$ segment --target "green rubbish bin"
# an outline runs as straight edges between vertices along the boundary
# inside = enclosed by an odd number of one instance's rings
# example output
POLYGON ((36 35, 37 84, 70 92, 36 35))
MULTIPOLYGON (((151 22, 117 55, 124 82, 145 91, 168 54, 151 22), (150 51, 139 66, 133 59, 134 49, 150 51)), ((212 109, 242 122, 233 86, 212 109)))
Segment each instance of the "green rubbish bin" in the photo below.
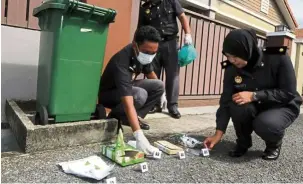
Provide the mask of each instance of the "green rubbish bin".
POLYGON ((36 124, 48 124, 49 117, 54 119, 54 123, 90 120, 92 114, 95 110, 96 106, 99 86, 100 76, 102 68, 109 24, 114 21, 116 14, 115 10, 98 7, 74 0, 46 0, 44 3, 34 9, 33 15, 39 19, 39 25, 41 29, 39 61, 38 68, 37 91, 36 124))

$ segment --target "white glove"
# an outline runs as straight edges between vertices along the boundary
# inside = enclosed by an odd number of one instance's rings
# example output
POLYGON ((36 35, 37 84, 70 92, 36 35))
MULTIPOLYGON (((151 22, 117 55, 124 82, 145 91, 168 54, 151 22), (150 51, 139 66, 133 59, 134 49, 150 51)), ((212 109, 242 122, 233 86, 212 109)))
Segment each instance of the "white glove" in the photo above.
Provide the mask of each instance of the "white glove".
POLYGON ((161 98, 160 106, 164 111, 167 107, 167 102, 166 93, 164 92, 161 98))
POLYGON ((187 45, 191 45, 192 43, 192 39, 191 34, 185 34, 184 40, 184 44, 187 45))
POLYGON ((152 154, 156 151, 158 151, 160 150, 150 144, 149 142, 143 133, 143 132, 140 128, 140 130, 135 131, 133 134, 136 140, 136 147, 137 149, 142 151, 147 155, 154 155, 152 154))

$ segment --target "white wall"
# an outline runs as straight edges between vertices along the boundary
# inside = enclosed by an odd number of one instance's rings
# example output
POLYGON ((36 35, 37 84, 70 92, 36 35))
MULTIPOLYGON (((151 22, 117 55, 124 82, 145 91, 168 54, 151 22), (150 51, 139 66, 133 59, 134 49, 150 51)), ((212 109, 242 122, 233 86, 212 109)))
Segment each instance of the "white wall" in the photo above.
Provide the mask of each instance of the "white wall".
POLYGON ((39 31, 29 30, 20 28, 16 28, 5 26, 1 26, 1 43, 2 47, 1 54, 1 116, 1 122, 5 122, 4 110, 4 106, 6 99, 16 99, 21 100, 36 99, 37 72, 37 68, 39 55, 40 33, 39 31))
POLYGON ((297 89, 300 94, 303 95, 303 40, 296 40, 296 46, 297 50, 295 70, 296 71, 297 83, 297 89))
POLYGON ((296 57, 297 53, 296 55, 297 47, 297 43, 296 45, 294 38, 292 41, 292 45, 291 49, 292 47, 290 58, 291 56, 291 60, 292 62, 294 67, 295 67, 296 61, 296 57))

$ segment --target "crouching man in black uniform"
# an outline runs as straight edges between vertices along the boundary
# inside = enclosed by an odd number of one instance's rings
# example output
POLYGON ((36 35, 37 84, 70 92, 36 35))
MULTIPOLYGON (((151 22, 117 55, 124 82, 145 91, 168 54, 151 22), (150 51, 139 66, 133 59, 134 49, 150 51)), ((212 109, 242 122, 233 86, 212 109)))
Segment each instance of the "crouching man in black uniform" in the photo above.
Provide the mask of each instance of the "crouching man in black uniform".
POLYGON ((141 129, 149 130, 149 125, 143 122, 142 120, 160 99, 164 91, 164 85, 162 81, 158 80, 156 75, 153 70, 151 63, 156 55, 161 38, 157 30, 150 26, 143 26, 136 31, 133 43, 126 46, 112 57, 105 69, 100 81, 99 98, 99 103, 106 107, 112 109, 108 117, 118 119, 125 125, 130 125, 134 133, 134 135, 137 141, 137 148, 142 150, 147 154, 152 154, 155 149, 149 142, 144 135, 141 129), (140 73, 144 73, 148 79, 139 80, 135 80, 140 73))
POLYGON ((215 135, 206 139, 203 143, 211 149, 216 144, 220 141, 227 127, 230 118, 232 119, 237 137, 237 146, 228 154, 232 157, 239 157, 245 154, 252 145, 251 133, 253 131, 265 141, 266 145, 262 158, 266 160, 274 160, 278 158, 280 153, 283 136, 286 128, 292 124, 299 114, 302 99, 296 90, 296 80, 295 73, 290 58, 286 54, 287 47, 273 47, 260 50, 257 46, 257 38, 255 32, 251 30, 240 30, 231 31, 226 37, 223 44, 223 52, 228 60, 222 63, 225 70, 223 92, 220 101, 220 106, 217 112, 216 122, 217 126, 215 135))

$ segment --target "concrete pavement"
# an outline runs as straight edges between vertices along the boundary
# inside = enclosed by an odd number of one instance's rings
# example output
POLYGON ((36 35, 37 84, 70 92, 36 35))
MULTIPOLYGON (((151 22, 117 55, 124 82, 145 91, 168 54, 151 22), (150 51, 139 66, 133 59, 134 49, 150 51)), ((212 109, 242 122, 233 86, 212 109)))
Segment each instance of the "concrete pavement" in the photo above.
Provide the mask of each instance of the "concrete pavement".
MULTIPOLYGON (((188 153, 185 160, 179 160, 173 156, 163 155, 163 160, 147 160, 149 167, 149 172, 143 174, 134 170, 134 166, 124 167, 116 166, 114 172, 111 176, 117 177, 117 182, 122 183, 168 183, 221 182, 303 182, 303 148, 302 143, 303 115, 301 115, 293 125, 287 130, 283 145, 281 157, 278 161, 270 162, 261 160, 259 157, 265 147, 263 141, 255 135, 253 137, 253 146, 248 154, 242 158, 234 159, 228 157, 226 152, 234 146, 235 134, 232 127, 229 128, 222 142, 215 147, 208 158, 194 156, 188 153)), ((96 144, 79 147, 28 154, 14 155, 2 154, 1 167, 2 167, 1 178, 1 182, 28 182, 59 183, 66 182, 70 183, 89 182, 94 182, 93 180, 83 179, 64 173, 55 165, 60 162, 84 158, 95 154, 100 155, 100 145, 96 144)), ((179 120, 173 120, 167 117, 148 117, 152 129, 146 132, 151 141, 161 138, 170 139, 166 136, 176 133, 187 132, 201 140, 206 136, 210 135, 214 132, 215 121, 214 112, 210 113, 185 115, 179 120)), ((130 132, 126 129, 126 139, 131 139, 130 132)), ((110 163, 109 159, 103 159, 110 163)))

